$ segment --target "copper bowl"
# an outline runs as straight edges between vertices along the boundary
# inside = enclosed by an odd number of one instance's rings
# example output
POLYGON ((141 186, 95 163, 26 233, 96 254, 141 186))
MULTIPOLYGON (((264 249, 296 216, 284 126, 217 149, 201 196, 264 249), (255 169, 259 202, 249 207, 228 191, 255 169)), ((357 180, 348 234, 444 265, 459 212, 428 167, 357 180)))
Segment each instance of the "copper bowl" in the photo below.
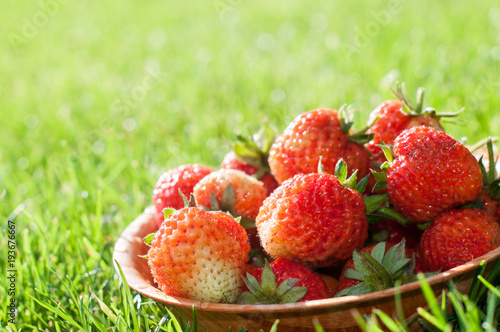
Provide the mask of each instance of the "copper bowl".
MULTIPOLYGON (((228 331, 230 326, 234 332, 243 327, 250 331, 269 330, 275 321, 279 319, 279 331, 314 331, 314 321, 317 320, 325 330, 332 331, 338 330, 358 331, 357 324, 352 315, 352 310, 355 309, 362 314, 371 314, 373 308, 377 308, 392 316, 396 313, 394 288, 362 295, 333 298, 297 303, 273 305, 246 305, 211 303, 170 296, 158 289, 152 277, 146 260, 138 255, 145 255, 149 248, 142 240, 145 236, 157 230, 154 208, 148 208, 125 229, 115 244, 113 258, 119 264, 130 287, 142 295, 160 302, 174 306, 188 319, 192 319, 192 307, 196 306, 199 331, 228 331)), ((453 278, 459 291, 465 293, 469 291, 475 272, 481 261, 486 261, 489 268, 500 259, 500 247, 489 253, 460 266, 427 278, 436 295, 440 295, 443 289, 447 288, 447 281, 453 278)), ((416 316, 416 308, 427 306, 418 281, 401 286, 400 290, 404 316, 409 319, 416 316)))

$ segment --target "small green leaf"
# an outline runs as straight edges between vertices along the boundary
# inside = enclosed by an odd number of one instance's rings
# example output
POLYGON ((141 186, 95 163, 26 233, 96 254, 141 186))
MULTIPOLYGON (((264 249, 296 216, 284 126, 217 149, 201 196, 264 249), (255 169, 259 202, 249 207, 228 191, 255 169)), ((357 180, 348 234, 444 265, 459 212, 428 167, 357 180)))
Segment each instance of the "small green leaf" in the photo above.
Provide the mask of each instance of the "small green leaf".
POLYGON ((280 284, 276 290, 276 294, 278 298, 279 297, 283 296, 286 292, 292 288, 298 283, 299 279, 295 278, 291 278, 284 281, 280 284))
POLYGON ((387 217, 379 215, 373 214, 367 214, 367 219, 369 224, 371 224, 387 219, 387 217))
POLYGON ((354 264, 356 270, 364 275, 369 275, 371 272, 371 267, 366 262, 366 260, 362 254, 357 251, 353 251, 353 255, 352 256, 354 264))
POLYGON ((339 181, 339 182, 343 184, 346 180, 347 176, 347 165, 342 158, 338 160, 335 167, 335 176, 339 181))
MULTIPOLYGON (((381 145, 376 145, 381 148, 388 163, 392 163, 393 161, 393 157, 392 146, 387 145, 383 144, 379 144, 381 145)), ((380 168, 385 169, 381 167, 384 166, 383 164, 380 168)))
POLYGON ((366 134, 356 133, 354 134, 349 136, 349 141, 351 141, 360 145, 363 145, 370 141, 374 138, 374 134, 366 134))
POLYGON ((385 242, 380 242, 373 248, 371 252, 371 256, 378 262, 381 264, 385 253, 385 249, 386 245, 385 242))
POLYGON ((361 281, 363 281, 365 275, 361 272, 358 271, 354 269, 349 268, 344 271, 344 277, 361 281))
POLYGON ((387 198, 389 196, 386 194, 381 194, 383 195, 378 195, 368 196, 364 198, 364 202, 366 206, 366 213, 368 214, 375 211, 387 198))
POLYGON ((220 210, 220 207, 216 197, 212 192, 210 195, 210 210, 212 211, 216 211, 220 210))
POLYGON ((365 190, 367 186, 369 178, 369 175, 366 175, 366 176, 362 178, 356 186, 356 191, 359 193, 363 193, 365 190))
POLYGON ((145 238, 144 236, 144 243, 149 246, 150 246, 153 239, 156 233, 152 233, 148 234, 145 238))
POLYGON ((293 287, 284 294, 281 298, 280 303, 292 303, 296 302, 306 295, 309 288, 305 287, 293 287))
POLYGON ((490 197, 496 200, 499 200, 500 198, 500 179, 497 179, 491 183, 489 187, 488 192, 490 197))
POLYGON ((247 278, 243 277, 242 278, 245 284, 251 293, 258 295, 262 293, 262 291, 261 287, 259 283, 256 279, 255 277, 248 273, 247 272, 246 277, 247 278))
POLYGON ((256 228, 255 219, 250 218, 238 216, 238 217, 235 218, 244 229, 256 228))
POLYGON ((147 255, 138 255, 138 257, 148 260, 149 260, 149 254, 145 254, 147 255))
POLYGON ((168 217, 176 211, 175 209, 171 208, 167 208, 163 209, 163 211, 164 219, 168 219, 168 217))
POLYGON ((234 188, 232 183, 228 183, 230 184, 225 188, 222 196, 221 201, 220 207, 222 211, 226 211, 232 213, 233 213, 236 196, 234 188))
POLYGON ((387 180, 387 177, 386 172, 379 172, 372 169, 370 169, 374 177, 377 182, 384 182, 384 184, 387 180))
POLYGON ((261 283, 261 287, 264 293, 267 294, 273 293, 276 289, 277 285, 276 278, 274 273, 270 266, 268 261, 266 259, 265 264, 262 272, 261 283))
POLYGON ((358 170, 355 170, 351 176, 343 183, 344 186, 351 189, 355 189, 357 184, 357 176, 358 170))
POLYGON ((334 297, 338 297, 350 295, 359 295, 369 293, 374 291, 374 289, 368 285, 363 282, 360 282, 360 283, 345 289, 337 293, 334 297))
POLYGON ((250 292, 244 292, 237 298, 236 303, 251 304, 253 305, 258 304, 258 299, 250 292))
POLYGON ((322 164, 322 156, 319 156, 318 167, 317 169, 317 173, 322 174, 326 173, 325 172, 325 171, 322 164))
POLYGON ((403 225, 409 225, 412 221, 408 219, 404 217, 404 216, 390 208, 382 206, 380 206, 374 211, 394 219, 403 225))
POLYGON ((180 188, 178 188, 178 192, 181 197, 183 201, 184 207, 187 207, 189 203, 186 197, 183 192, 182 192, 180 188))

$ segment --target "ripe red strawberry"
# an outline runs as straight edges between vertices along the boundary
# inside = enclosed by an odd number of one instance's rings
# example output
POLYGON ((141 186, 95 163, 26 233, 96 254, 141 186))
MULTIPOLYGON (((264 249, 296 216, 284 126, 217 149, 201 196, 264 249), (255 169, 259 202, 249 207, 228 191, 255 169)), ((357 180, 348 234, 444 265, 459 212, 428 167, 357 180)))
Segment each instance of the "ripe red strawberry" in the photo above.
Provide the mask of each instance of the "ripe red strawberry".
POLYGON ((328 296, 328 290, 324 282, 320 276, 307 267, 297 262, 285 259, 278 259, 268 264, 267 261, 265 266, 255 270, 247 276, 245 281, 247 287, 237 301, 238 303, 255 304, 268 304, 298 302, 302 302, 327 298, 328 296), (290 283, 290 289, 297 288, 304 288, 296 300, 296 297, 291 298, 286 292, 284 296, 280 296, 278 288, 283 282, 290 283), (272 287, 267 287, 264 285, 272 285, 272 287))
MULTIPOLYGON (((431 127, 439 131, 444 131, 439 119, 443 116, 452 116, 457 115, 452 113, 446 114, 437 114, 431 107, 424 108, 423 104, 424 88, 419 88, 417 94, 417 104, 415 107, 411 105, 408 98, 403 84, 398 85, 398 91, 393 93, 398 97, 398 100, 389 100, 382 103, 371 113, 368 121, 369 125, 368 134, 373 134, 373 139, 364 145, 371 152, 370 161, 370 167, 378 171, 380 170, 380 165, 386 161, 384 154, 378 145, 382 144, 389 145, 393 145, 397 136, 407 129, 418 126, 426 126, 431 127)), ((370 176, 368 187, 370 193, 376 182, 372 174, 370 176)), ((377 193, 384 193, 386 190, 378 190, 377 193)))
POLYGON ((438 216, 424 232, 420 245, 422 256, 431 270, 447 270, 467 262, 475 258, 479 257, 500 246, 500 225, 490 216, 483 211, 478 209, 468 208, 463 209, 455 209, 444 212, 438 216))
POLYGON ((418 126, 426 126, 431 127, 439 131, 445 131, 440 123, 440 116, 452 116, 456 114, 447 114, 443 115, 437 114, 433 108, 428 107, 424 108, 423 101, 425 89, 419 88, 417 92, 417 102, 416 106, 411 105, 406 92, 404 83, 398 85, 397 90, 394 94, 398 97, 398 100, 389 100, 382 103, 370 114, 369 121, 370 127, 367 132, 373 134, 373 139, 365 145, 372 154, 372 160, 382 163, 385 161, 385 157, 378 145, 382 144, 389 145, 393 145, 397 136, 407 129, 418 126))
POLYGON ((294 119, 272 145, 269 156, 269 163, 272 173, 278 182, 281 183, 297 174, 304 173, 313 173, 317 171, 318 162, 321 156, 323 166, 326 172, 333 173, 338 160, 343 158, 350 168, 350 175, 354 170, 358 170, 358 176, 363 177, 368 173, 368 163, 369 155, 367 150, 362 146, 369 138, 362 134, 358 134, 349 136, 349 132, 352 122, 347 123, 343 115, 344 111, 340 112, 336 110, 321 108, 303 113, 294 119))
POLYGON ((169 295, 211 302, 234 303, 241 291, 243 284, 242 277, 245 273, 249 250, 248 238, 245 231, 233 217, 226 213, 218 211, 213 212, 193 207, 186 207, 167 216, 152 240, 148 256, 148 263, 154 278, 162 291, 169 295))
POLYGON ((230 212, 234 215, 252 219, 255 219, 264 200, 267 196, 266 191, 262 183, 253 177, 248 175, 241 171, 229 169, 221 169, 208 175, 198 182, 194 188, 193 193, 197 203, 201 206, 208 207, 212 206, 211 196, 214 196, 218 205, 222 210, 230 212), (234 196, 228 203, 223 197, 226 189, 230 184, 234 190, 234 196))
POLYGON ((420 257, 417 257, 415 251, 406 247, 404 240, 397 244, 382 242, 370 245, 354 252, 353 257, 346 262, 342 270, 339 280, 336 296, 352 295, 356 295, 390 288, 395 286, 397 281, 403 284, 416 280, 416 274, 420 272, 428 272, 427 268, 420 257))
POLYGON ((181 209, 184 205, 183 199, 179 193, 179 189, 183 193, 185 197, 189 197, 192 192, 195 185, 204 177, 214 171, 213 169, 207 166, 198 164, 193 164, 189 165, 183 165, 169 170, 161 175, 156 184, 153 194, 153 201, 157 214, 157 222, 159 226, 164 221, 163 209, 168 208, 181 209))
POLYGON ((256 220, 257 229, 264 249, 275 258, 282 258, 300 261, 306 264, 322 267, 337 265, 351 256, 354 249, 362 247, 367 237, 368 224, 366 214, 366 207, 361 194, 341 184, 335 176, 327 173, 311 173, 309 174, 299 174, 287 180, 279 187, 264 201, 256 220))
POLYGON ((423 223, 430 222, 443 211, 460 206, 474 199, 482 188, 482 177, 481 170, 477 161, 463 145, 449 136, 430 127, 415 127, 405 131, 396 138, 394 146, 394 160, 387 169, 386 180, 388 197, 397 212, 417 223, 423 223))
POLYGON ((259 131, 250 137, 246 137, 241 135, 237 135, 237 142, 231 152, 226 155, 221 165, 221 168, 241 170, 247 174, 255 176, 259 180, 264 183, 268 195, 279 185, 270 172, 270 169, 268 161, 269 151, 275 139, 275 132, 267 125, 263 125, 259 131))
MULTIPOLYGON (((259 168, 246 163, 244 161, 240 160, 234 151, 231 151, 225 156, 221 164, 221 169, 231 169, 238 170, 242 171, 248 175, 253 175, 258 174, 259 168)), ((269 171, 257 177, 257 179, 263 183, 266 190, 267 196, 279 186, 277 182, 269 171)))

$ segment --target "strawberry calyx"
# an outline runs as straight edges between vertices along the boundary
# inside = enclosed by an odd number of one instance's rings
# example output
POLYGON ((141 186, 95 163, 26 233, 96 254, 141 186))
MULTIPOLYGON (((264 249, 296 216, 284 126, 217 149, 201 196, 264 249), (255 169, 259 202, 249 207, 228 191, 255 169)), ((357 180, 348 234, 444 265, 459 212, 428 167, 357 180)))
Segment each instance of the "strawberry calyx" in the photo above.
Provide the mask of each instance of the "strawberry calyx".
POLYGON ((277 285, 276 277, 266 258, 264 265, 260 282, 253 276, 247 272, 246 277, 242 277, 243 280, 249 291, 242 293, 236 301, 236 303, 245 304, 279 304, 296 302, 306 295, 308 289, 305 287, 294 286, 300 281, 296 278, 291 278, 284 281, 279 285, 277 285))
MULTIPOLYGON (((366 188, 368 181, 369 176, 368 175, 363 178, 358 182, 357 179, 357 174, 358 170, 355 170, 349 178, 347 178, 348 173, 348 169, 347 165, 342 158, 337 161, 334 174, 341 184, 346 187, 354 190, 359 193, 363 193, 366 188)), ((321 163, 321 157, 318 167, 318 173, 324 173, 321 163)))
POLYGON ((455 112, 436 112, 433 107, 424 107, 425 88, 421 87, 418 88, 416 94, 416 105, 411 102, 406 89, 406 84, 403 82, 396 82, 395 88, 391 88, 391 92, 398 98, 402 105, 402 110, 409 115, 414 117, 424 115, 439 119, 444 118, 452 118, 463 112, 465 108, 462 108, 455 112))
POLYGON ((370 128, 371 124, 370 124, 359 130, 354 132, 351 130, 354 123, 353 120, 353 111, 351 106, 346 105, 342 105, 339 111, 339 118, 343 132, 347 135, 349 140, 360 145, 363 145, 373 139, 374 134, 367 134, 366 131, 370 128))
POLYGON ((497 200, 500 199, 500 178, 498 178, 498 173, 496 169, 496 166, 498 162, 498 158, 495 158, 493 148, 493 138, 489 136, 486 140, 486 144, 488 153, 488 170, 485 166, 483 160, 483 156, 478 160, 480 166, 483 177, 483 185, 488 189, 488 195, 492 198, 497 200))
POLYGON ((239 160, 258 169, 255 175, 258 180, 265 174, 270 172, 270 167, 268 161, 269 152, 275 140, 276 134, 266 122, 257 133, 249 137, 244 136, 240 134, 236 134, 237 141, 234 146, 233 150, 239 160))
POLYGON ((203 206, 202 208, 209 211, 223 211, 229 214, 235 218, 240 224, 244 229, 252 228, 256 227, 254 219, 238 215, 235 211, 235 206, 236 196, 234 186, 230 183, 224 190, 222 195, 220 205, 216 197, 213 193, 210 196, 210 207, 203 206))
POLYGON ((386 251, 386 242, 380 242, 372 249, 371 253, 355 251, 353 253, 354 269, 346 269, 343 275, 347 278, 359 280, 359 283, 343 290, 336 294, 335 297, 350 295, 357 295, 391 288, 401 284, 405 284, 417 280, 417 276, 414 272, 416 264, 415 259, 415 254, 412 254, 411 258, 406 258, 405 242, 404 238, 400 243, 390 248, 386 251))

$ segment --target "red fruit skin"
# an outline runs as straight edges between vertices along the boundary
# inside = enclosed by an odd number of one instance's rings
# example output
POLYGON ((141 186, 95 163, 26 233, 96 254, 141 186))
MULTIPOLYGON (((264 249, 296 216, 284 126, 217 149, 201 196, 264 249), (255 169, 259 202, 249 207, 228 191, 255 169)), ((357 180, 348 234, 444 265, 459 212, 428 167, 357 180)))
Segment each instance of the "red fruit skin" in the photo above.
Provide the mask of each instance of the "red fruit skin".
POLYGON ((457 207, 473 200, 478 194, 482 186, 482 174, 478 162, 464 146, 449 136, 428 127, 415 127, 405 131, 396 138, 394 146, 395 159, 387 171, 387 191, 389 199, 394 206, 395 210, 416 223, 423 223, 430 222, 443 211, 457 207))
MULTIPOLYGON (((285 259, 278 259, 270 263, 271 268, 276 277, 277 285, 279 285, 284 281, 288 279, 295 278, 299 280, 295 286, 298 287, 307 287, 308 291, 298 302, 302 302, 320 299, 328 298, 328 290, 325 283, 319 274, 315 273, 309 268, 297 262, 285 259)), ((257 279, 260 284, 263 268, 259 268, 257 269, 252 269, 249 273, 257 279)), ((245 286, 243 291, 249 291, 245 286)))
POLYGON ((230 151, 230 152, 226 154, 221 164, 220 168, 223 169, 233 169, 242 171, 248 175, 252 175, 256 173, 258 170, 258 168, 248 164, 244 162, 239 159, 234 151, 230 151))
POLYGON ((182 198, 179 194, 179 189, 189 199, 195 185, 204 177, 214 171, 213 169, 207 166, 199 164, 187 164, 171 169, 161 175, 156 184, 153 193, 153 201, 157 214, 157 219, 156 219, 158 226, 164 221, 163 210, 166 208, 180 209, 184 207, 184 203, 182 198))
POLYGON ((148 261, 153 276, 162 291, 169 295, 214 302, 234 302, 241 291, 243 284, 241 277, 245 274, 249 251, 248 237, 242 226, 233 218, 224 212, 216 211, 206 211, 199 208, 184 208, 174 212, 163 222, 152 240, 148 261))
POLYGON ((411 248, 418 248, 423 231, 419 229, 415 223, 405 226, 395 220, 391 219, 387 219, 371 224, 369 228, 371 234, 375 234, 379 232, 388 232, 388 237, 383 240, 387 242, 396 244, 400 242, 405 237, 406 247, 411 248))
POLYGON ((327 293, 327 297, 330 298, 334 297, 337 292, 338 287, 339 283, 339 280, 327 274, 321 273, 317 273, 321 278, 325 284, 326 285, 327 293))
POLYGON ((305 266, 297 262, 284 259, 278 259, 269 264, 275 274, 278 284, 288 279, 295 278, 300 279, 295 286, 306 287, 308 288, 307 294, 297 302, 302 302, 327 298, 328 296, 326 286, 321 277, 305 266))
POLYGON ((474 201, 475 202, 482 202, 483 206, 482 205, 482 210, 486 213, 491 216, 498 222, 500 219, 498 219, 498 214, 499 208, 498 201, 490 197, 487 186, 483 186, 483 188, 480 192, 479 194, 474 201))
POLYGON ((431 271, 447 270, 465 263, 475 258, 479 257, 500 246, 500 225, 490 216, 483 211, 478 209, 467 208, 447 211, 438 216, 428 228, 424 232, 420 245, 422 256, 431 271))
MULTIPOLYGON (((258 168, 248 164, 244 162, 239 159, 234 151, 231 151, 225 156, 221 164, 221 169, 233 169, 242 171, 248 175, 253 175, 258 172, 258 168)), ((268 196, 274 189, 278 187, 278 183, 271 173, 266 173, 258 180, 263 183, 266 190, 268 196)))
POLYGON ((344 133, 336 110, 321 108, 306 112, 296 117, 276 140, 270 149, 269 162, 271 172, 280 184, 297 174, 317 172, 320 155, 322 159, 322 164, 325 172, 334 173, 336 163, 341 158, 347 161, 350 175, 354 169, 358 169, 358 177, 361 178, 368 174, 368 162, 369 156, 368 152, 356 143, 349 141, 348 136, 344 133))
POLYGON ((263 183, 241 171, 230 169, 221 169, 208 175, 197 183, 193 190, 194 197, 200 206, 211 207, 211 202, 210 198, 212 193, 220 204, 225 188, 231 183, 233 186, 235 193, 234 213, 238 216, 255 219, 264 200, 267 196, 263 183))
POLYGON ((323 267, 338 265, 350 257, 356 248, 362 247, 368 235, 368 225, 363 197, 358 193, 341 185, 339 181, 332 175, 327 173, 312 173, 308 174, 300 174, 286 181, 267 198, 260 210, 256 220, 256 224, 263 247, 272 257, 296 260, 308 265, 323 267))
POLYGON ((389 145, 393 145, 394 141, 399 134, 404 131, 411 116, 402 110, 402 105, 400 101, 390 100, 382 103, 371 113, 368 122, 372 122, 376 117, 377 119, 366 133, 374 135, 373 139, 369 142, 365 144, 366 148, 372 153, 372 160, 382 163, 386 160, 381 149, 376 145, 384 144, 389 145))

